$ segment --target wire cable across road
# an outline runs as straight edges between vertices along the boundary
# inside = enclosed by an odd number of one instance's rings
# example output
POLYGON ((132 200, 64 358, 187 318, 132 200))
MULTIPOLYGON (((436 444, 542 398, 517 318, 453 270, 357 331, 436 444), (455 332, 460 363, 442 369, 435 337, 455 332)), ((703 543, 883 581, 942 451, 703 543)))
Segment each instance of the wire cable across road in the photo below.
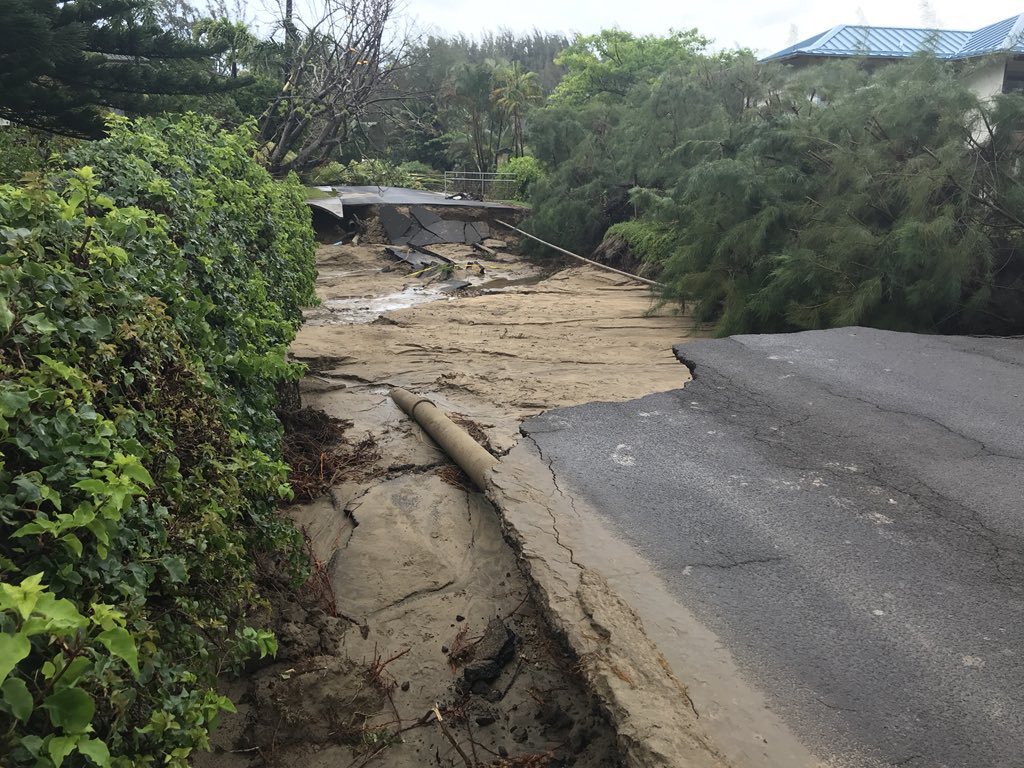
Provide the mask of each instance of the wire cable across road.
POLYGON ((638 276, 586 258, 553 244, 543 240, 519 228, 500 220, 495 220, 501 225, 517 232, 535 241, 564 254, 601 269, 615 273, 652 286, 663 287, 662 283, 638 276))

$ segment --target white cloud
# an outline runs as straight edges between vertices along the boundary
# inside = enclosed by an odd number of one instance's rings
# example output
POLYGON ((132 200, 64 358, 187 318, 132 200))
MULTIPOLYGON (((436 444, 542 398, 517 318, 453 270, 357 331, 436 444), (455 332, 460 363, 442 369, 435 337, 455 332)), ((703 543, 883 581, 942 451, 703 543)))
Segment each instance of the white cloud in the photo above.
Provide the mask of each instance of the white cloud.
POLYGON ((935 23, 945 28, 975 29, 1024 11, 1024 0, 992 0, 980 6, 949 0, 910 2, 903 0, 843 0, 827 3, 810 0, 790 0, 769 5, 753 0, 719 0, 705 4, 663 0, 522 0, 513 3, 488 0, 407 0, 406 13, 416 18, 418 28, 432 28, 441 32, 475 34, 504 27, 524 32, 535 27, 545 31, 591 33, 605 27, 617 27, 640 34, 663 34, 671 28, 696 28, 716 40, 716 48, 749 47, 766 55, 791 43, 794 30, 800 40, 844 23, 866 23, 889 26, 923 26, 935 23))

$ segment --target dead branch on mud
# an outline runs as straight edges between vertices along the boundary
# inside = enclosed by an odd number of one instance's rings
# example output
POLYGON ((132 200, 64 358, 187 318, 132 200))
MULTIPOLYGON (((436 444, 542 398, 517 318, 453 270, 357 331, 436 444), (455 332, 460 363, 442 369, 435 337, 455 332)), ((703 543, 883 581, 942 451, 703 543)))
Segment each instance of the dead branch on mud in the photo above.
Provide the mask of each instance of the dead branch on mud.
POLYGON ((354 443, 345 436, 352 423, 331 417, 322 411, 307 407, 298 410, 277 413, 285 429, 283 444, 284 458, 290 468, 289 479, 297 502, 310 502, 328 492, 330 488, 346 480, 366 480, 377 474, 376 464, 382 455, 375 440, 370 434, 354 443))

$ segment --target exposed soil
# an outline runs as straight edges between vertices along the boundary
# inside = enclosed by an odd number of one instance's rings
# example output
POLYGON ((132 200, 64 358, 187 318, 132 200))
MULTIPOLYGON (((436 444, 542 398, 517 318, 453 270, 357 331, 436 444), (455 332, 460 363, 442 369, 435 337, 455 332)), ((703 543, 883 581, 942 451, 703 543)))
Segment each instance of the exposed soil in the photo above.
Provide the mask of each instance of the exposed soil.
POLYGON ((469 290, 449 293, 416 277, 377 246, 322 246, 318 290, 324 305, 310 311, 292 352, 311 369, 299 387, 305 410, 288 413, 289 455, 304 500, 288 511, 305 532, 316 573, 306 589, 274 597, 280 651, 275 662, 226 687, 240 707, 215 734, 213 754, 195 756, 194 765, 215 768, 250 766, 582 766, 620 766, 615 734, 576 673, 577 662, 546 625, 492 506, 387 396, 395 384, 432 398, 488 449, 500 455, 515 443, 521 418, 552 407, 600 399, 623 399, 679 386, 689 374, 672 356, 670 344, 686 334, 690 322, 669 312, 649 314, 653 304, 647 289, 587 267, 550 275, 503 252, 494 259, 455 245, 445 254, 459 263, 481 263, 484 274, 462 269, 455 277, 472 282, 469 290))

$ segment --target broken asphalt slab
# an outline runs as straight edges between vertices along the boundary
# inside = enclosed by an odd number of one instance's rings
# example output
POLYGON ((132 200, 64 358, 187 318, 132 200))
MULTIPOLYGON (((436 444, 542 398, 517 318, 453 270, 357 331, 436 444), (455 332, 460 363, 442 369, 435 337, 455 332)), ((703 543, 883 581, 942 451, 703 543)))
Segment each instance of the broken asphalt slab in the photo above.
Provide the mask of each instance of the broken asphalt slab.
MULTIPOLYGON (((1024 754, 1024 429, 1024 340, 926 336, 849 328, 787 335, 743 336, 681 345, 676 352, 694 371, 694 380, 681 389, 622 403, 597 403, 549 412, 523 424, 528 440, 512 451, 494 476, 507 518, 533 527, 519 541, 532 574, 554 569, 549 603, 593 621, 580 602, 587 580, 601 580, 628 598, 684 683, 713 740, 736 765, 806 765, 791 744, 792 757, 770 756, 768 743, 792 732, 821 759, 859 765, 1011 766, 1024 754), (760 755, 752 748, 756 730, 741 723, 721 728, 736 706, 783 720, 760 755), (539 509, 526 513, 529 473, 549 473, 556 500, 545 522, 539 509), (530 553, 543 539, 535 531, 546 530, 565 561, 557 567, 530 553), (743 696, 727 690, 730 663, 753 685, 743 696), (590 511, 604 538, 579 532, 590 511)), ((569 636, 579 630, 554 618, 569 636)))

